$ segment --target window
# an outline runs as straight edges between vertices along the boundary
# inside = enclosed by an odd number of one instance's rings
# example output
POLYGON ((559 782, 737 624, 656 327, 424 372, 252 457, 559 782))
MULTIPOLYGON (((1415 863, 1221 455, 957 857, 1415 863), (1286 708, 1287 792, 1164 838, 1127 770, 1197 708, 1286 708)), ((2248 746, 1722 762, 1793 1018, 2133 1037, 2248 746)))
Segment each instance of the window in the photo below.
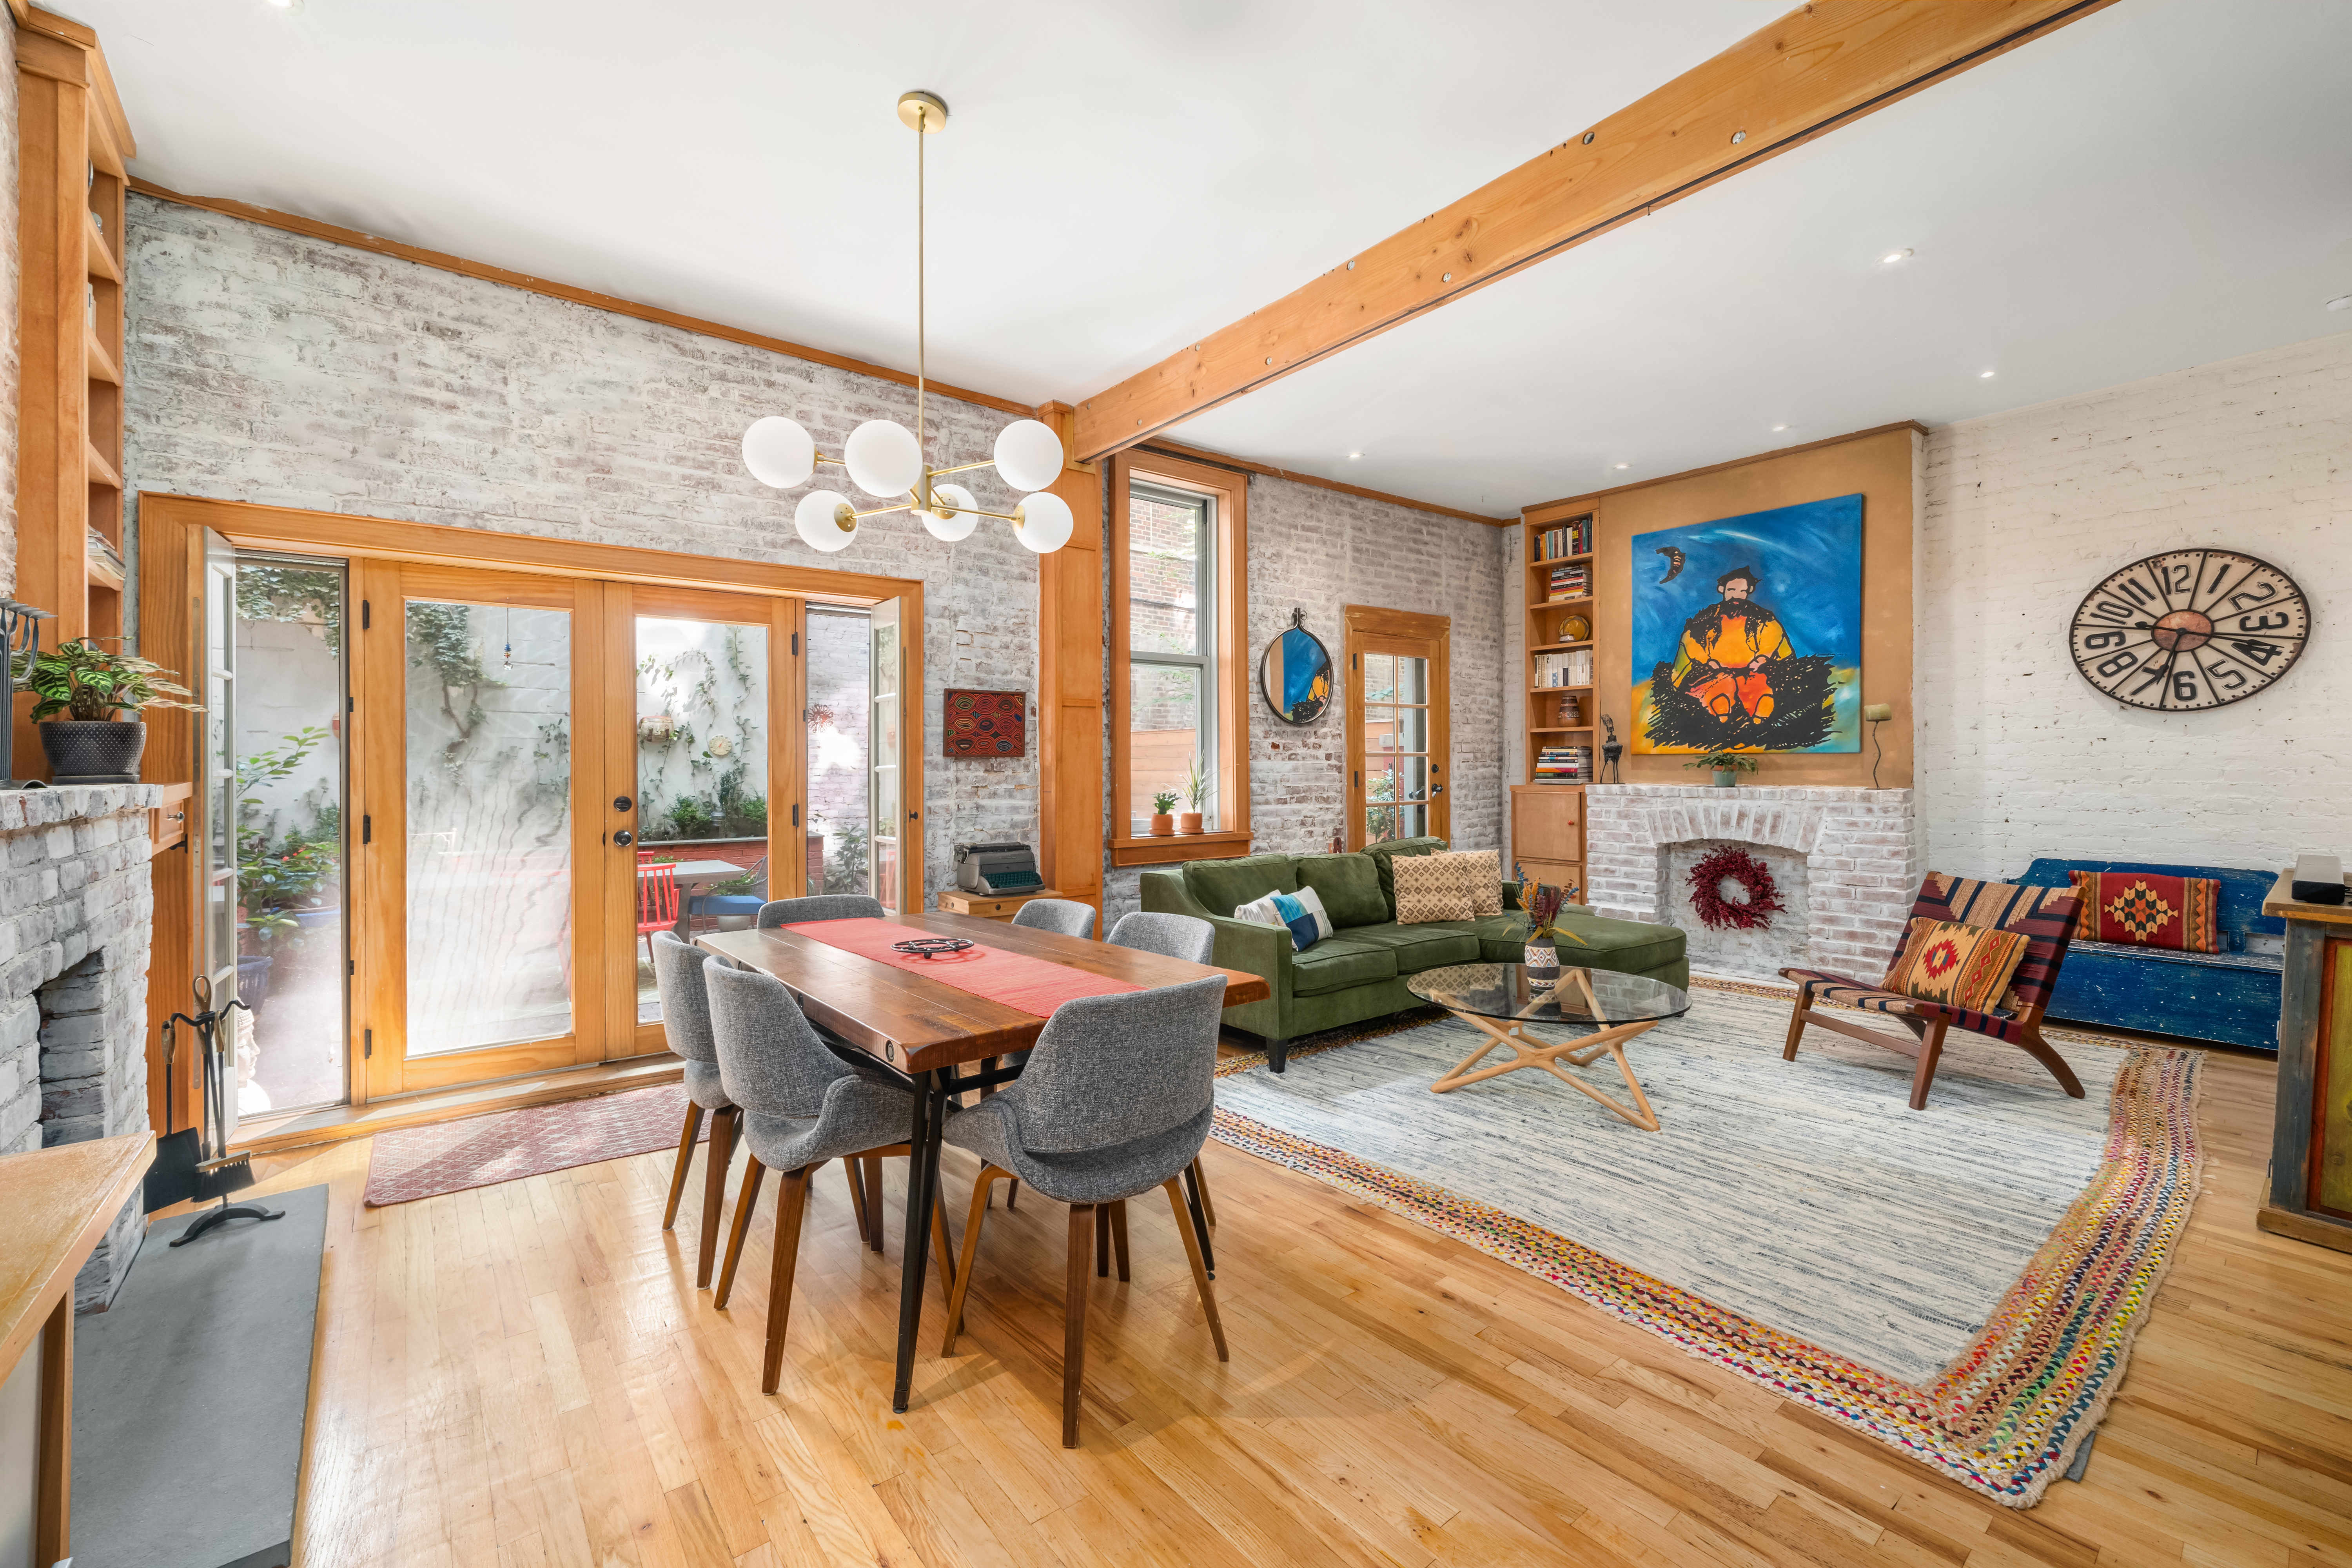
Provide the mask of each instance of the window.
POLYGON ((1115 463, 1112 563, 1113 857, 1117 864, 1136 865, 1248 853, 1246 724, 1245 475, 1152 452, 1123 454, 1115 463), (1156 795, 1173 795, 1175 814, 1201 813, 1200 832, 1154 836, 1150 831, 1156 795))

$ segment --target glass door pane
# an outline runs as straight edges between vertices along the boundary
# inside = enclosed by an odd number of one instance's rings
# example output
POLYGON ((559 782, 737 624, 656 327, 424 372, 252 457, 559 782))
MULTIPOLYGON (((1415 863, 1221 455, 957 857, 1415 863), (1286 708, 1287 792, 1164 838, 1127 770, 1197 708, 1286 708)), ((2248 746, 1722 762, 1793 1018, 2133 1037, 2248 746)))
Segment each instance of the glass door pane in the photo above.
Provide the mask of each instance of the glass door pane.
MULTIPOLYGON (((771 652, 769 626, 705 618, 640 614, 635 616, 635 736, 637 885, 635 941, 629 952, 638 1023, 656 1022, 661 1012, 651 959, 651 933, 667 929, 690 940, 691 931, 750 927, 769 894, 771 652)), ((749 611, 765 617, 767 602, 751 601, 749 611)))
POLYGON ((871 888, 872 755, 869 742, 873 714, 871 617, 867 612, 812 605, 807 609, 807 775, 808 779, 807 888, 811 893, 867 893, 871 888))
POLYGON ((414 597, 405 601, 405 1052, 409 1059, 569 1036, 575 1028, 572 992, 572 616, 568 610, 414 597))
POLYGON ((345 569, 340 562, 247 552, 236 559, 233 663, 245 689, 227 721, 234 749, 238 994, 253 1013, 236 1016, 244 1037, 236 1064, 234 1092, 238 1111, 248 1116, 341 1103, 346 1100, 345 783, 345 569))
POLYGON ((892 599, 877 605, 870 615, 872 656, 870 675, 872 689, 869 739, 871 756, 871 892, 888 910, 900 909, 902 879, 900 859, 901 825, 904 814, 900 790, 901 705, 899 697, 901 658, 898 601, 892 599))
MULTIPOLYGON (((202 922, 196 957, 200 974, 209 982, 212 1006, 222 1009, 239 995, 240 963, 237 873, 238 810, 236 743, 236 566, 234 548, 219 534, 205 531, 201 698, 204 703, 198 785, 204 795, 202 922)), ((194 1093, 174 1109, 175 1124, 202 1125, 207 1089, 200 1068, 181 1083, 195 1085, 194 1093)), ((252 1046, 251 1017, 242 1010, 228 1010, 232 1032, 228 1062, 247 1060, 252 1046)), ((224 1136, 234 1136, 239 1114, 233 1073, 221 1073, 224 1136)))
POLYGON ((1349 841, 1358 846, 1449 833, 1443 770, 1445 763, 1444 662, 1450 627, 1444 618, 1406 612, 1349 607, 1348 668, 1354 679, 1347 701, 1350 775, 1349 841))

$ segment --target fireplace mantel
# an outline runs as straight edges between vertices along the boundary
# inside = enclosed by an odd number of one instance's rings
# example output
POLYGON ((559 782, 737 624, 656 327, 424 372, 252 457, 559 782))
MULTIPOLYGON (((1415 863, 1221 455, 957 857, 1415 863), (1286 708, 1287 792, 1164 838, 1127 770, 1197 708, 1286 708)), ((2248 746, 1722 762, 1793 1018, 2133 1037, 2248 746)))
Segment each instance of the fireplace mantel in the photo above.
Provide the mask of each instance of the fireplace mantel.
MULTIPOLYGON (((1654 923, 1675 923, 1676 890, 1668 870, 1672 846, 1720 841, 1802 856, 1806 880, 1802 939, 1789 955, 1805 965, 1874 979, 1883 972, 1903 931, 1922 875, 1915 799, 1912 790, 1775 785, 1728 788, 1683 784, 1625 784, 1588 785, 1587 900, 1598 914, 1654 923)), ((1693 931, 1693 967, 1708 968, 1703 932, 1693 931)))

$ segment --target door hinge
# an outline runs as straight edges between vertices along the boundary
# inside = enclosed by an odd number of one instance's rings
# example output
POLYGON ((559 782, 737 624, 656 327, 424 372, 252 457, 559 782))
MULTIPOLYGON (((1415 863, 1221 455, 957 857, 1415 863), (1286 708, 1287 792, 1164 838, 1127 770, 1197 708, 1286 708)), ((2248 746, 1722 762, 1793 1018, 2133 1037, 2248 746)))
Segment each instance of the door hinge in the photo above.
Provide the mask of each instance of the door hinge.
POLYGON ((347 960, 347 977, 355 976, 356 970, 355 960, 347 960))
POLYGON ((362 630, 369 629, 371 623, 371 606, 370 602, 363 599, 362 603, 362 611, 361 623, 362 630))
POLYGON ((372 1058, 373 1053, 373 1029, 364 1029, 363 1034, 363 1058, 372 1058))
POLYGON ((800 652, 800 635, 797 631, 791 635, 791 653, 797 658, 800 652))
POLYGON ((346 711, 348 715, 355 710, 355 700, 347 697, 346 711))
POLYGON ((1360 777, 1360 772, 1351 774, 1353 787, 1360 788, 1361 782, 1360 777))
POLYGON ((792 825, 797 826, 801 825, 801 814, 802 808, 799 803, 795 803, 792 808, 792 825))
POLYGON ((362 845, 372 843, 372 816, 362 815, 362 830, 361 841, 362 845))

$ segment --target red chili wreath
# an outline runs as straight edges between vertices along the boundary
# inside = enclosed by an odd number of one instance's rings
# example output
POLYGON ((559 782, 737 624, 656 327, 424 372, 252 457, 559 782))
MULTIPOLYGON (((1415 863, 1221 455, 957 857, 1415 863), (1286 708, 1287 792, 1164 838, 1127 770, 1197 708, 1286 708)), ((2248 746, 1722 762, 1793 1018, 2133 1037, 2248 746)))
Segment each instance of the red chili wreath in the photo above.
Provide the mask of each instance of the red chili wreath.
POLYGON ((1741 849, 1727 847, 1709 854, 1691 869, 1689 879, 1695 910, 1708 928, 1769 929, 1771 913, 1786 910, 1768 867, 1741 849), (1748 895, 1745 902, 1736 902, 1723 897, 1720 885, 1727 881, 1738 884, 1748 895))

